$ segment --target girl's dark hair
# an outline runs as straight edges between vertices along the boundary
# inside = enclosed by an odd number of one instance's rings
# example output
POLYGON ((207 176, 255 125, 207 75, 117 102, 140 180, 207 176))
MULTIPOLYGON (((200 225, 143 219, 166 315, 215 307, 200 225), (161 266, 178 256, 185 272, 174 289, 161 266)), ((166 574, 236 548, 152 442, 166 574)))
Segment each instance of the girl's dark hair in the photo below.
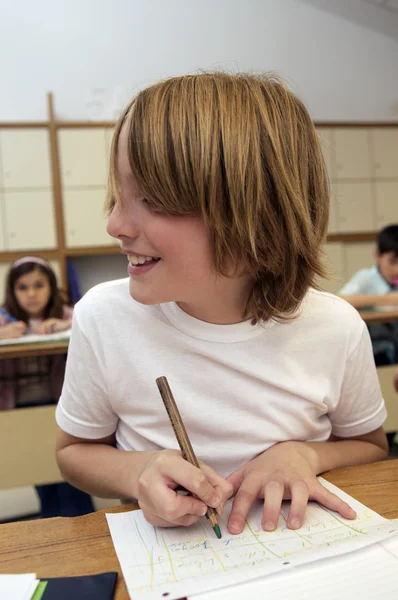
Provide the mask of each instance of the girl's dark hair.
POLYGON ((50 265, 46 265, 33 261, 25 262, 16 266, 11 266, 6 279, 6 295, 4 305, 5 310, 12 316, 18 320, 28 323, 29 317, 26 311, 22 310, 17 302, 14 291, 17 280, 22 276, 35 271, 42 273, 48 278, 51 290, 50 299, 44 311, 43 319, 54 318, 63 318, 63 307, 67 302, 66 296, 63 291, 58 288, 56 277, 54 272, 50 265))

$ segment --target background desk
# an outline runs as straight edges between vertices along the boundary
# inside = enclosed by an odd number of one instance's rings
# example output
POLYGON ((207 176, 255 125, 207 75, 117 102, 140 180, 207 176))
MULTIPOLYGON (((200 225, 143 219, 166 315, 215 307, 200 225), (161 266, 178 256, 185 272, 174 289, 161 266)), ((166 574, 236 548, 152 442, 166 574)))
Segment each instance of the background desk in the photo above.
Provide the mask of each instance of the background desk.
POLYGON ((34 356, 50 355, 63 354, 67 353, 69 342, 69 340, 61 340, 63 341, 46 342, 38 343, 16 344, 4 345, 0 346, 0 359, 13 358, 20 358, 34 356))
MULTIPOLYGON (((128 597, 105 517, 105 512, 122 512, 135 506, 122 506, 76 518, 57 518, 0 525, 0 573, 12 573, 35 572, 39 578, 55 576, 68 576, 92 574, 107 571, 117 571, 119 576, 114 600, 127 600, 128 597)), ((363 466, 338 470, 325 474, 325 478, 385 517, 390 518, 398 518, 398 460, 391 460, 363 466)))
POLYGON ((378 324, 383 323, 398 322, 398 308, 397 310, 381 311, 359 311, 360 315, 365 322, 369 324, 378 324))

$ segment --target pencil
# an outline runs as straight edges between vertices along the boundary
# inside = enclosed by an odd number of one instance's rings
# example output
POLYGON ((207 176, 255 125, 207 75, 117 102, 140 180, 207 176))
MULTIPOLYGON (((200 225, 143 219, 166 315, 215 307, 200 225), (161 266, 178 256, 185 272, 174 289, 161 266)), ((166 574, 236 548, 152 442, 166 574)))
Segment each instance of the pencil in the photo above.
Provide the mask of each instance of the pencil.
MULTIPOLYGON (((198 461, 194 452, 183 422, 177 406, 166 377, 163 376, 156 379, 157 385, 168 415, 182 453, 184 459, 196 467, 200 468, 198 461)), ((217 519, 217 513, 215 509, 209 506, 206 513, 206 517, 210 522, 212 527, 218 539, 222 537, 220 528, 217 519)))

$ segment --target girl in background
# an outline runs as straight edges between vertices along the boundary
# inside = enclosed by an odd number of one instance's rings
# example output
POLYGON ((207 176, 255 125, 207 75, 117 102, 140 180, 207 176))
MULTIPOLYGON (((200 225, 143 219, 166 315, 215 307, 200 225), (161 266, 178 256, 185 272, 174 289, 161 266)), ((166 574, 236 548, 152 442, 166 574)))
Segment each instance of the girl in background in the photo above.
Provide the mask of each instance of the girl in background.
MULTIPOLYGON (((62 293, 58 288, 55 274, 48 262, 38 257, 26 256, 13 263, 7 275, 5 301, 0 311, 0 339, 11 339, 19 337, 26 333, 45 334, 63 331, 70 328, 73 309, 67 305, 62 293)), ((55 356, 41 356, 0 360, 0 411, 56 403, 61 393, 65 367, 65 354, 55 356)), ((40 500, 42 517, 63 516, 75 516, 92 512, 93 508, 91 497, 66 483, 35 486, 40 500)))

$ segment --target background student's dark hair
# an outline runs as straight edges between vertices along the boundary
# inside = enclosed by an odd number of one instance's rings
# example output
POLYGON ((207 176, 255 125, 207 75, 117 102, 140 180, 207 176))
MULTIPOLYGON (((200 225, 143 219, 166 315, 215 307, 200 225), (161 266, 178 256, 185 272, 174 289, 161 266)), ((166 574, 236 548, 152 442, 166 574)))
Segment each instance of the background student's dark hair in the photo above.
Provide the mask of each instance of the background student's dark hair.
POLYGON ((380 255, 392 252, 398 257, 398 224, 393 224, 384 228, 379 232, 377 240, 377 248, 380 255))
POLYGON ((46 266, 33 261, 21 264, 10 268, 6 282, 6 293, 4 305, 5 310, 16 319, 28 323, 29 318, 27 312, 21 309, 16 299, 14 290, 17 281, 20 277, 36 270, 44 274, 48 279, 51 291, 49 303, 46 307, 43 315, 43 319, 56 318, 62 319, 63 315, 63 305, 68 304, 68 299, 66 294, 58 288, 57 282, 55 274, 50 265, 46 266))

